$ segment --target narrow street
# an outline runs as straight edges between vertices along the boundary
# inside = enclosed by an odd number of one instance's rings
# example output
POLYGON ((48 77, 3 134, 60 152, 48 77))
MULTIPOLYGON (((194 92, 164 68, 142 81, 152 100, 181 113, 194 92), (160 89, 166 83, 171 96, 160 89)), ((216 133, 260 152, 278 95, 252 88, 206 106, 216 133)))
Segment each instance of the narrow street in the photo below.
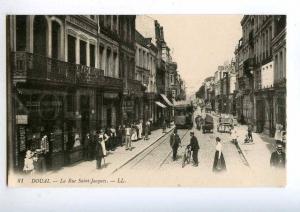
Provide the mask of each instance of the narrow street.
POLYGON ((216 130, 217 123, 215 118, 214 121, 214 125, 215 127, 213 133, 209 133, 203 134, 201 129, 200 131, 194 128, 190 130, 183 129, 179 129, 178 133, 182 140, 182 147, 179 147, 178 151, 177 160, 173 162, 172 154, 169 142, 170 138, 170 134, 162 140, 157 142, 154 146, 125 165, 113 174, 113 176, 121 176, 132 180, 134 177, 146 184, 155 178, 159 179, 165 185, 170 185, 176 181, 178 186, 200 185, 205 186, 224 185, 233 183, 232 180, 237 181, 241 181, 247 176, 251 176, 252 170, 243 163, 242 157, 239 153, 237 148, 230 140, 230 135, 226 133, 218 133, 216 130), (194 167, 191 163, 182 168, 182 162, 185 148, 190 142, 189 131, 194 131, 200 146, 200 150, 198 154, 199 162, 199 167, 194 167), (223 143, 223 153, 225 158, 227 169, 226 173, 220 175, 212 173, 212 168, 215 151, 215 139, 218 135, 223 143), (226 178, 227 183, 223 181, 226 178), (223 179, 222 182, 218 179, 223 179))

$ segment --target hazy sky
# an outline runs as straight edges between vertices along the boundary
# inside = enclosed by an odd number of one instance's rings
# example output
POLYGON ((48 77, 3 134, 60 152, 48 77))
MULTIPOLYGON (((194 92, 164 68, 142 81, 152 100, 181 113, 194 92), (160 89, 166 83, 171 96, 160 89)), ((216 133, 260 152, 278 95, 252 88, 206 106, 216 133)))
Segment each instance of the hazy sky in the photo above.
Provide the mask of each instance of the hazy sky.
POLYGON ((178 70, 180 74, 185 81, 187 86, 187 92, 189 96, 193 92, 197 91, 206 77, 212 76, 217 69, 218 65, 222 65, 226 60, 230 61, 234 56, 234 51, 235 47, 242 35, 242 31, 240 23, 242 16, 240 15, 151 15, 151 17, 157 20, 164 29, 165 40, 172 51, 173 60, 177 62, 178 66, 178 70))

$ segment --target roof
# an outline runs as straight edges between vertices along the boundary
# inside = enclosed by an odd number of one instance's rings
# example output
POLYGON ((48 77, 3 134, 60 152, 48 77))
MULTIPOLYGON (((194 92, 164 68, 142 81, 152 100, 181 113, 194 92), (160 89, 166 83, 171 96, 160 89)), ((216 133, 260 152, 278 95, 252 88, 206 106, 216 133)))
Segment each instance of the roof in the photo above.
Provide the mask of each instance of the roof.
POLYGON ((150 46, 151 40, 151 38, 146 38, 140 33, 136 30, 135 33, 135 37, 136 43, 137 43, 147 48, 151 47, 150 46))

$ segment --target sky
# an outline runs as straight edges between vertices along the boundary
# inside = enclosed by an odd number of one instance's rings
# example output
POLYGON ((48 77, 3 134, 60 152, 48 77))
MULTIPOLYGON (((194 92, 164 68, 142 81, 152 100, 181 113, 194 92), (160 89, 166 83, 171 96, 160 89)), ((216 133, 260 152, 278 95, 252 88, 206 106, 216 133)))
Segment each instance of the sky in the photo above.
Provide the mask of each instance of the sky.
POLYGON ((230 61, 234 56, 234 49, 242 35, 242 29, 240 23, 243 16, 241 15, 149 15, 154 19, 158 20, 159 24, 164 27, 164 32, 165 40, 170 48, 171 50, 173 61, 177 62, 179 73, 186 83, 188 96, 196 92, 202 84, 205 78, 213 75, 219 65, 221 65, 226 61, 230 61))

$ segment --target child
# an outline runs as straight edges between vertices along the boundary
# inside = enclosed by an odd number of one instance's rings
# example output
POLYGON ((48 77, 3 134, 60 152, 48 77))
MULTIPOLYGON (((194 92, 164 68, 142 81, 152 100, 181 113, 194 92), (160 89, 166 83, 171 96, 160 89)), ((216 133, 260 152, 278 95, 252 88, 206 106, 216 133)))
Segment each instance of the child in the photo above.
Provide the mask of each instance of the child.
POLYGON ((38 158, 34 157, 34 153, 32 151, 28 150, 27 149, 26 155, 24 161, 24 166, 23 171, 27 174, 33 174, 34 172, 34 164, 33 166, 34 161, 38 160, 36 159, 38 158))

